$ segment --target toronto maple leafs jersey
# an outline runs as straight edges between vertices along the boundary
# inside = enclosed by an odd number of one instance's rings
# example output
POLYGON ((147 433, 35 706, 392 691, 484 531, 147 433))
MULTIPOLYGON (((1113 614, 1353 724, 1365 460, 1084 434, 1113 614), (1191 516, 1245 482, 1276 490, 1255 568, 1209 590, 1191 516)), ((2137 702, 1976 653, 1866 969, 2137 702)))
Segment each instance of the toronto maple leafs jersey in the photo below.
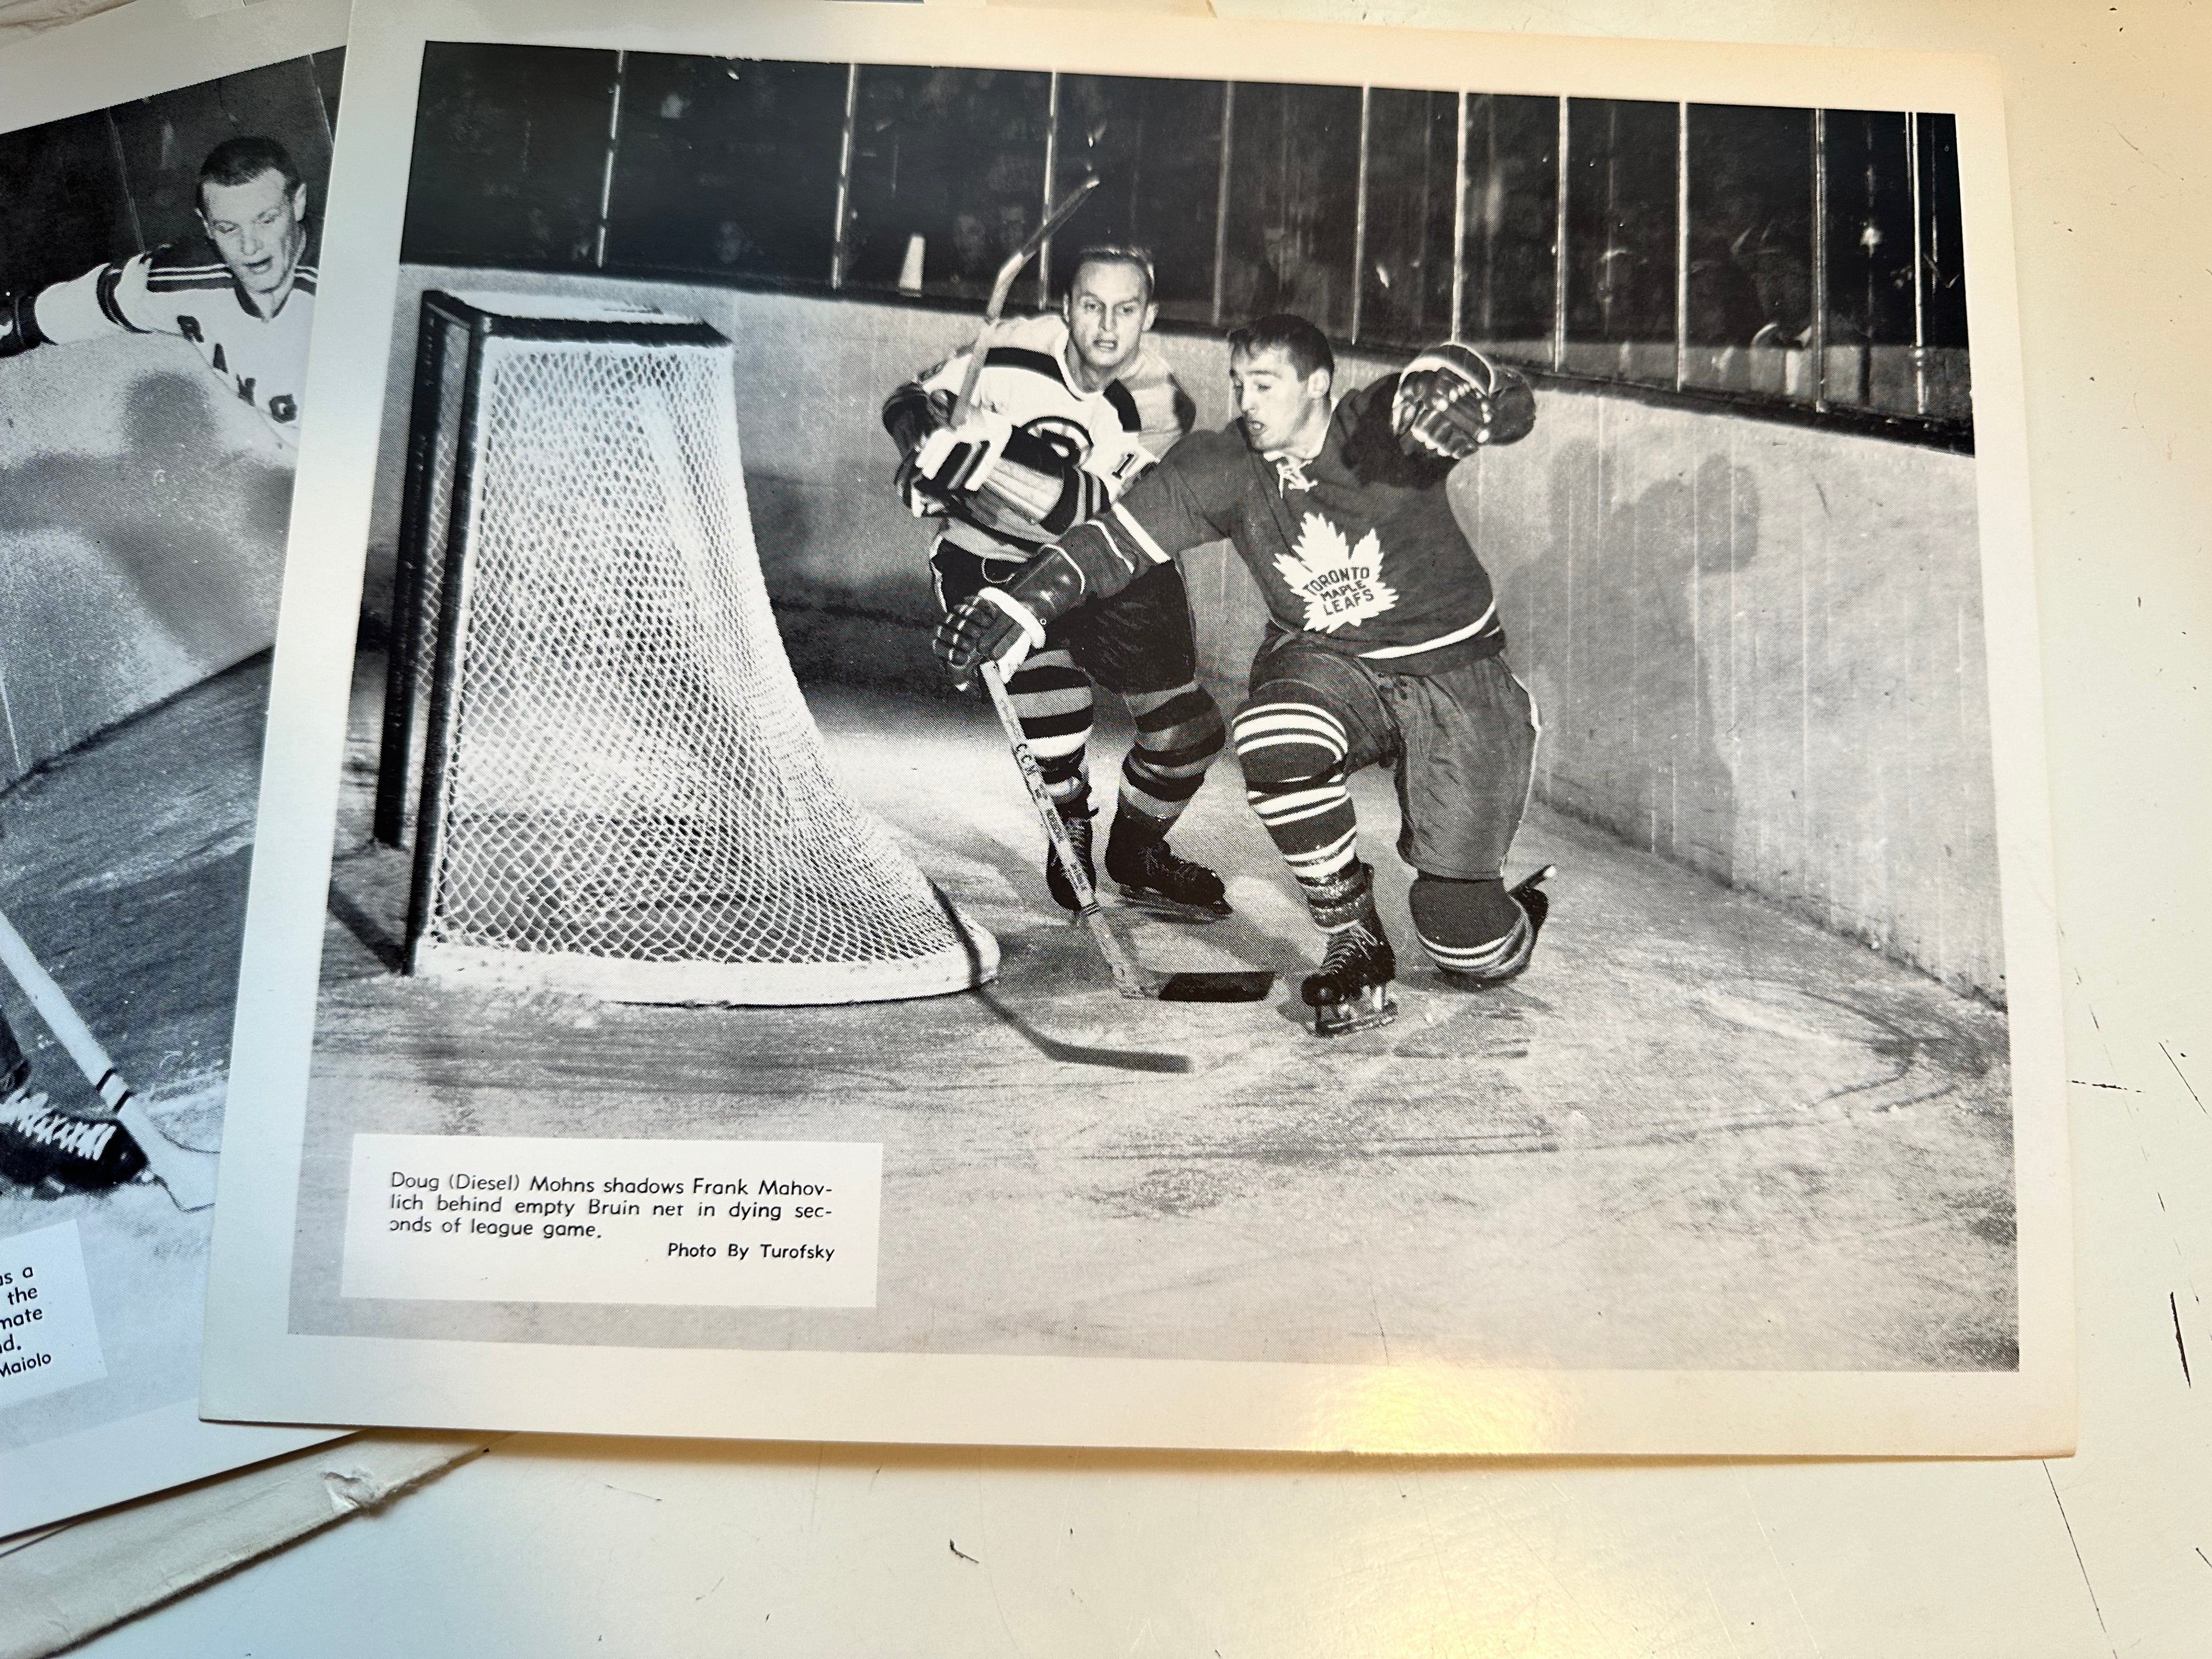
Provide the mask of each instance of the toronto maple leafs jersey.
MULTIPOLYGON (((1004 416, 1016 429, 1038 439, 1102 482, 1107 500, 1115 496, 1189 429, 1194 407, 1164 361, 1147 346, 1127 371, 1097 392, 1084 392, 1071 378, 1066 367, 1067 327, 1063 318, 1047 314, 1002 325, 994 331, 975 390, 975 404, 1004 416)), ((1050 532, 1005 502, 977 491, 961 501, 962 514, 949 519, 944 538, 987 557, 1027 557, 1050 539, 1050 532)), ((922 373, 911 385, 925 393, 957 394, 973 353, 963 349, 922 373)))
POLYGON ((1488 575, 1455 517, 1444 487, 1453 463, 1404 454, 1390 422, 1395 375, 1345 397, 1335 410, 1321 453, 1312 459, 1271 459, 1249 447, 1240 424, 1190 437, 1127 490, 1109 511, 1059 538, 1095 593, 1112 592, 1145 570, 1206 542, 1230 538, 1261 587, 1273 626, 1394 672, 1435 673, 1505 648, 1488 575))
POLYGON ((118 333, 164 333, 188 340, 233 395, 254 407, 285 446, 295 445, 317 278, 313 234, 283 301, 271 317, 262 317, 209 242, 198 237, 100 266, 78 278, 50 286, 37 294, 34 315, 40 332, 56 344, 90 340, 118 333))

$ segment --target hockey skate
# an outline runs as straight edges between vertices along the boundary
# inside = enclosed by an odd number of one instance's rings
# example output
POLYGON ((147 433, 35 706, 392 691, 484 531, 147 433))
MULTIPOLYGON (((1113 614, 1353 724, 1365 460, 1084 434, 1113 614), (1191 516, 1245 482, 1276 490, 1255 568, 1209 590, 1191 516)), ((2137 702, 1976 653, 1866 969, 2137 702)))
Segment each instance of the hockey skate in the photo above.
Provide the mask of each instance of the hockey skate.
POLYGON ((32 1187, 50 1176, 65 1185, 84 1188, 106 1188, 131 1180, 146 1166, 145 1152, 118 1121, 74 1116, 48 1108, 46 1096, 19 1088, 0 1103, 0 1176, 32 1187))
POLYGON ((1116 815, 1105 855, 1105 868, 1125 902, 1167 921, 1204 923, 1218 921, 1232 914, 1220 878, 1211 869, 1174 854, 1164 836, 1133 826, 1126 808, 1116 815))
POLYGON ((1321 969, 1306 978, 1302 988, 1303 1000, 1315 1010, 1314 1034, 1324 1037, 1337 1036, 1384 1025, 1397 1018, 1397 1005, 1389 994, 1395 970, 1395 955, 1370 897, 1357 921, 1332 932, 1321 969))
MULTIPOLYGON (((1092 851, 1093 815, 1087 807, 1075 814, 1062 811, 1060 817, 1081 865, 1086 880, 1095 890, 1096 876, 1092 851)), ((1047 847, 1045 872, 1048 889, 1055 903, 1073 915, 1082 908, 1054 852, 1047 847)))
POLYGON ((1542 890, 1541 884, 1557 874, 1557 866, 1547 864, 1510 890, 1510 896, 1521 903, 1529 919, 1533 946, 1535 935, 1539 934, 1548 915, 1549 896, 1542 890))

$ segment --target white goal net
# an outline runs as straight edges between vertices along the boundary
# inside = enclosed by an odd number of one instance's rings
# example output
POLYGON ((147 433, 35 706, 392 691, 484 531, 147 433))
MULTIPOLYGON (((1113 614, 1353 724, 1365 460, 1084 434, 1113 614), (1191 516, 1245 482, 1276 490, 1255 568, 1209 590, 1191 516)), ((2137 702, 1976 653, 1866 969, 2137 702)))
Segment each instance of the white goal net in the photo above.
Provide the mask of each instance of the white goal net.
MULTIPOLYGON (((403 797, 415 764, 421 774, 409 932, 410 969, 560 987, 618 1000, 788 1005, 899 999, 966 988, 994 976, 998 949, 988 933, 958 915, 884 824, 850 802, 836 781, 781 643, 759 568, 741 471, 731 343, 703 325, 582 308, 562 316, 433 293, 426 297, 410 463, 380 796, 403 797)), ((380 833, 396 839, 407 825, 380 813, 380 833)))

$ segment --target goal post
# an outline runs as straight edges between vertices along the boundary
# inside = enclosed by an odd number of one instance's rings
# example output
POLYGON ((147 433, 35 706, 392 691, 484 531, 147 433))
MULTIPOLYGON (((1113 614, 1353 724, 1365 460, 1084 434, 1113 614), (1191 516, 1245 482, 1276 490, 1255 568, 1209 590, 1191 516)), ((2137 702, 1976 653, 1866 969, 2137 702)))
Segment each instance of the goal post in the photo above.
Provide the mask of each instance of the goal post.
POLYGON ((754 543, 740 458, 732 343, 707 325, 618 307, 431 291, 422 301, 395 573, 374 832, 387 845, 413 844, 404 962, 408 971, 564 989, 614 1000, 746 1004, 839 1003, 933 995, 975 987, 995 976, 997 944, 934 887, 887 826, 852 802, 836 782, 776 631, 754 543))

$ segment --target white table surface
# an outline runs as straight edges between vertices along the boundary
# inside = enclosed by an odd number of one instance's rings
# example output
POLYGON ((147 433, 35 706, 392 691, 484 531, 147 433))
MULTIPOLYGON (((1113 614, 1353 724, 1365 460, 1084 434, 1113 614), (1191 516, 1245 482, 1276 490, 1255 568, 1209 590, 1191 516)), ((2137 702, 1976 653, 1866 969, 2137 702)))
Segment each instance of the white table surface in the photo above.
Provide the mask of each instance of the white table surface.
POLYGON ((763 1654, 2197 1655, 2212 1653, 2212 1041, 2208 949, 2206 641, 2212 639, 2212 410, 2203 313, 2212 301, 2212 11, 2203 5, 1943 0, 1741 0, 1723 3, 1216 0, 1220 11, 1522 30, 1975 51, 1999 58, 2008 76, 2067 987, 2080 1237, 2083 1407, 2080 1455, 2047 1463, 1488 1466, 514 1439, 426 1488, 94 1641, 100 1656, 763 1654))

